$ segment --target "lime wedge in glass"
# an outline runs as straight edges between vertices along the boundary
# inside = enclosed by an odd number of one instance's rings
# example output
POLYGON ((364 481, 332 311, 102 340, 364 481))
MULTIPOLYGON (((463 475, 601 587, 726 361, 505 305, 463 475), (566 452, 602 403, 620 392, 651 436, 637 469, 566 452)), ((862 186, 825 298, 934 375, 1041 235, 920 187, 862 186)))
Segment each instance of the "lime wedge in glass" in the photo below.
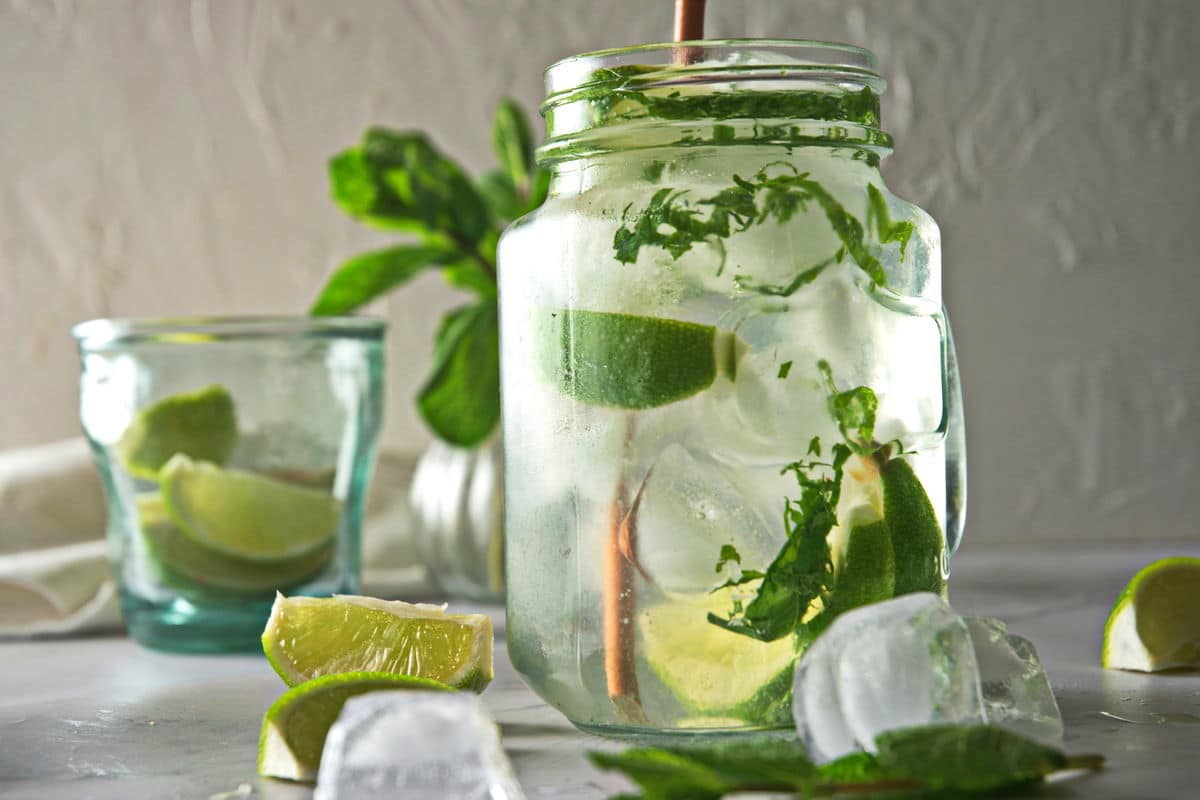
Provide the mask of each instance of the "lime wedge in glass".
POLYGON ((179 454, 173 457, 160 472, 162 497, 170 518, 182 532, 200 546, 229 556, 256 561, 278 561, 310 554, 329 546, 340 521, 341 504, 327 492, 291 484, 248 472, 229 470, 179 454))
POLYGON ((656 675, 688 710, 706 715, 762 719, 760 706, 787 694, 795 656, 793 637, 788 636, 772 642, 763 642, 730 632, 708 622, 709 612, 725 616, 732 605, 731 590, 727 589, 705 596, 697 602, 672 600, 649 607, 638 618, 644 658, 656 675))
POLYGON ((460 689, 482 691, 493 678, 493 632, 490 618, 481 614, 449 614, 440 607, 365 597, 337 595, 331 598, 285 597, 278 594, 262 637, 263 650, 275 670, 290 686, 319 676, 347 672, 370 671, 430 678, 460 689))
POLYGON ((325 676, 292 688, 278 699, 265 714, 260 735, 258 755, 258 771, 261 775, 295 781, 313 781, 316 777, 326 736, 349 698, 370 692, 403 690, 452 691, 450 687, 432 680, 383 673, 359 672, 325 676))
POLYGON ((891 598, 895 589, 895 560, 890 526, 870 506, 853 509, 848 520, 850 528, 845 550, 835 575, 835 582, 829 604, 832 614, 839 614, 852 609, 891 598))
POLYGON ((179 588, 209 588, 222 591, 269 592, 287 589, 314 577, 325 568, 333 554, 333 542, 313 551, 296 557, 270 561, 241 559, 207 547, 181 532, 168 516, 160 494, 147 494, 136 498, 141 532, 149 554, 166 572, 165 577, 179 588))
POLYGON ((895 581, 894 592, 896 596, 917 592, 931 592, 944 597, 946 585, 942 567, 945 544, 940 524, 929 497, 909 463, 903 457, 895 457, 885 463, 880 470, 884 500, 884 517, 890 529, 895 561, 895 581))
POLYGON ((1180 668, 1200 668, 1200 557, 1172 557, 1156 561, 1139 571, 1120 594, 1105 624, 1102 648, 1101 663, 1104 668, 1152 672, 1180 668))
POLYGON ((540 360, 544 371, 563 393, 587 404, 637 410, 658 407, 689 397, 711 386, 718 375, 734 378, 737 362, 746 346, 732 332, 705 325, 671 319, 575 309, 561 309, 546 312, 545 329, 539 332, 540 360))
POLYGON ((238 434, 234 404, 228 390, 217 384, 197 391, 170 396, 142 410, 125 431, 115 448, 120 462, 131 475, 147 480, 157 480, 160 469, 177 453, 223 465, 233 453, 238 434))

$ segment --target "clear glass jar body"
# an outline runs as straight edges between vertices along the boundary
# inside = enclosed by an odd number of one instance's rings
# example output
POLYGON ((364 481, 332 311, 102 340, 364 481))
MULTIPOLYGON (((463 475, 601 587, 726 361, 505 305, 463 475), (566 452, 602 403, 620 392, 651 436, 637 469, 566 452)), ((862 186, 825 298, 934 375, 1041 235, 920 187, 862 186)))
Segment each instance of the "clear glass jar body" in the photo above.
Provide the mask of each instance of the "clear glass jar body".
MULTIPOLYGON (((543 154, 555 170, 548 202, 508 230, 499 245, 508 637, 512 660, 532 688, 580 727, 602 733, 729 731, 788 725, 792 665, 807 643, 841 610, 911 590, 945 591, 948 563, 947 530, 955 544, 964 507, 961 420, 951 340, 941 305, 939 231, 929 215, 887 192, 877 166, 889 140, 859 120, 763 120, 717 102, 678 107, 663 117, 637 109, 645 95, 676 98, 680 81, 666 80, 617 91, 620 115, 555 136, 555 124, 575 125, 587 100, 549 101, 552 134, 543 154)), ((870 76, 818 81, 793 75, 784 90, 853 100, 870 76)), ((695 94, 762 91, 753 84, 720 78, 693 83, 695 94)), ((736 43, 713 49, 724 55, 748 46, 736 43)))
POLYGON ((81 355, 81 419, 106 491, 111 564, 118 583, 123 615, 131 635, 147 646, 178 652, 256 651, 276 591, 317 596, 358 591, 360 576, 360 536, 364 495, 372 469, 382 414, 382 323, 362 319, 248 318, 242 319, 127 321, 96 320, 75 327, 81 355))

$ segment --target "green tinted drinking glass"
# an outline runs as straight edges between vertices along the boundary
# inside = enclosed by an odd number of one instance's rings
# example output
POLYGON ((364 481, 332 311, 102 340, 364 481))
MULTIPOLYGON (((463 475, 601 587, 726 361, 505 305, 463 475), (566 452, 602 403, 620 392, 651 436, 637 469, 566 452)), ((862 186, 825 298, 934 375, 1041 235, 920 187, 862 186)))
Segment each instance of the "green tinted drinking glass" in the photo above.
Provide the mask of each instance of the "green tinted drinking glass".
POLYGON ((275 593, 318 595, 358 591, 362 511, 382 416, 383 322, 360 318, 280 318, 93 320, 73 328, 81 356, 81 418, 107 493, 110 561, 119 586, 122 611, 130 633, 144 645, 164 650, 211 652, 255 650, 275 593))

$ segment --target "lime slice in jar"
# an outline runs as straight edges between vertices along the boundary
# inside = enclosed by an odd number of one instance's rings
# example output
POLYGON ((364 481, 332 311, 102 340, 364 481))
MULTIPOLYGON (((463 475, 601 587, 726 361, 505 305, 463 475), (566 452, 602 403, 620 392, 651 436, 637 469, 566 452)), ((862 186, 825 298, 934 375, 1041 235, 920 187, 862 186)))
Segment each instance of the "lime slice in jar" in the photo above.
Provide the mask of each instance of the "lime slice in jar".
POLYGON ((735 377, 737 363, 747 346, 733 333, 712 326, 665 318, 576 309, 563 309, 547 312, 544 329, 538 334, 543 372, 565 394, 587 404, 634 410, 654 408, 687 398, 711 386, 718 376, 735 377))
POLYGON ((277 561, 313 553, 329 545, 340 522, 341 504, 330 494, 321 490, 294 485, 253 473, 236 470, 226 470, 208 462, 196 461, 178 453, 163 468, 160 478, 163 501, 169 517, 181 531, 199 545, 229 556, 255 561, 277 561))
POLYGON ((238 436, 236 415, 232 398, 227 389, 218 384, 194 392, 172 395, 140 411, 115 446, 119 461, 131 475, 145 480, 156 481, 162 467, 177 453, 221 465, 232 455, 238 436))
POLYGON ((942 566, 945 543, 941 527, 928 495, 909 463, 903 457, 895 457, 885 463, 880 469, 884 501, 884 518, 890 529, 895 561, 895 577, 894 592, 896 596, 916 592, 930 592, 944 596, 946 587, 942 566))

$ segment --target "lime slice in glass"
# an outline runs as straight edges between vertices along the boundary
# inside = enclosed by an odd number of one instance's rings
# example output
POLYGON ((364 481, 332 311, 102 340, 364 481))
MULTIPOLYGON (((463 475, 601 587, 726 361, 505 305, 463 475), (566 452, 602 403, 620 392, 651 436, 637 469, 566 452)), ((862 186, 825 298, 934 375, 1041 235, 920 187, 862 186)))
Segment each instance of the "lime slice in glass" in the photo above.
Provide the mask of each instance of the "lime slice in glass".
POLYGON ((902 456, 890 460, 880 468, 884 499, 884 517, 890 529, 895 561, 895 579, 894 592, 896 596, 917 592, 931 592, 944 597, 946 585, 942 567, 945 543, 938 517, 926 492, 909 463, 902 456))
POLYGON ((1104 668, 1152 672, 1180 668, 1200 668, 1200 557, 1172 557, 1156 561, 1138 572, 1118 597, 1104 628, 1101 663, 1104 668))
POLYGON ((734 378, 737 362, 746 346, 732 333, 712 326, 664 318, 584 310, 561 309, 546 313, 545 326, 538 333, 542 370, 565 394, 587 404, 637 410, 658 407, 689 397, 709 387, 719 375, 734 378))
POLYGON ((241 559, 207 547, 181 532, 168 516, 160 494, 147 494, 136 498, 140 527, 148 553, 165 571, 165 577, 179 588, 207 588, 223 591, 239 591, 259 593, 284 590, 313 578, 325 568, 333 554, 333 542, 313 551, 296 557, 270 561, 241 559))
POLYGON ((869 507, 860 507, 851 512, 849 519, 850 528, 845 551, 835 575, 835 584, 829 603, 831 612, 838 614, 862 606, 892 598, 895 588, 895 561, 890 527, 884 519, 866 520, 878 514, 869 507))
POLYGON ((370 671, 430 678, 463 690, 482 691, 493 678, 493 632, 490 618, 481 614, 448 614, 440 607, 365 597, 337 595, 331 598, 285 597, 278 594, 262 637, 263 651, 280 677, 291 686, 324 675, 346 672, 370 671))
POLYGON ((170 396, 140 411, 116 445, 116 452, 121 463, 130 474, 146 480, 157 480, 160 469, 177 453, 223 465, 233 453, 238 434, 234 404, 228 390, 217 384, 197 391, 170 396))
POLYGON ((325 676, 293 688, 280 697, 265 713, 260 736, 258 755, 258 771, 260 775, 296 781, 313 781, 316 777, 326 736, 349 698, 369 692, 403 690, 452 691, 450 687, 432 680, 382 673, 360 672, 325 676))
POLYGON ((638 618, 645 661, 685 708, 701 714, 752 719, 760 715, 761 707, 787 694, 795 656, 793 637, 788 636, 772 642, 763 642, 730 632, 708 622, 709 612, 725 616, 732 605, 731 590, 727 589, 705 596, 697 602, 672 600, 649 607, 638 618))
POLYGON ((341 505, 333 496, 321 490, 298 486, 247 472, 223 469, 207 462, 197 462, 181 454, 173 457, 160 472, 162 497, 171 520, 196 543, 208 549, 246 560, 273 561, 299 557, 326 548, 332 540, 340 520, 341 505))

